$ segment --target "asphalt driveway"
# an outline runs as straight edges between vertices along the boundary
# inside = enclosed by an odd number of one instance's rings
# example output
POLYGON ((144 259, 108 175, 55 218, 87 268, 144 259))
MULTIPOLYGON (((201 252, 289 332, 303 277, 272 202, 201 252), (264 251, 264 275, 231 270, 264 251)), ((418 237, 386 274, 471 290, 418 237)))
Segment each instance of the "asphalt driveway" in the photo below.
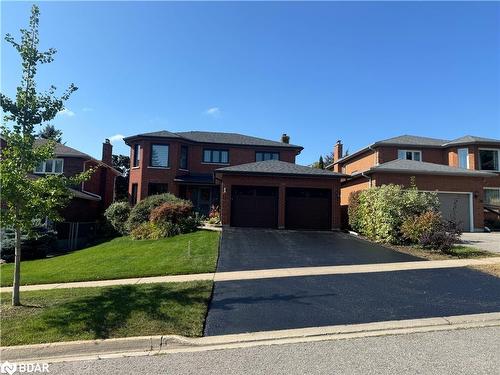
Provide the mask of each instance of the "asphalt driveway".
POLYGON ((205 335, 215 335, 332 325, 459 315, 500 311, 500 279, 468 268, 452 268, 448 269, 418 270, 372 273, 297 277, 219 282, 215 284, 213 298, 209 308, 205 329, 205 335))
POLYGON ((222 235, 221 246, 217 269, 217 272, 281 268, 344 265, 401 262, 424 260, 409 255, 397 252, 383 246, 372 243, 341 232, 327 232, 293 231, 238 228, 224 228, 222 235))
POLYGON ((463 244, 479 248, 483 250, 492 252, 500 254, 500 232, 495 232, 487 233, 481 232, 467 233, 468 232, 461 234, 461 240, 463 244))

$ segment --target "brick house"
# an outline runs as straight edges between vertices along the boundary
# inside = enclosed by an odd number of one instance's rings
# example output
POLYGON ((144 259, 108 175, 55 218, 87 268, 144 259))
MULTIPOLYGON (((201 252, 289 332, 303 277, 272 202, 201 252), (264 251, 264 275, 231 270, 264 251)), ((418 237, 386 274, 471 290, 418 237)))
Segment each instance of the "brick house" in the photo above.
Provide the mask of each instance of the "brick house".
MULTIPOLYGON (((65 222, 93 222, 100 218, 105 209, 114 201, 114 194, 115 178, 122 173, 112 167, 112 146, 108 139, 103 143, 102 150, 102 159, 98 160, 86 154, 75 149, 62 144, 57 143, 55 147, 55 158, 46 161, 40 164, 34 171, 34 175, 37 176, 48 174, 61 174, 65 176, 70 177, 87 170, 91 168, 96 168, 90 179, 78 186, 73 186, 70 190, 72 195, 72 199, 68 205, 61 213, 65 222)), ((35 144, 40 145, 48 141, 42 139, 37 139, 35 144)))
POLYGON ((295 165, 295 158, 303 148, 289 143, 289 137, 284 133, 280 142, 232 133, 191 131, 175 133, 167 131, 160 131, 126 137, 124 142, 131 147, 131 162, 129 194, 132 205, 150 195, 167 192, 192 201, 196 211, 206 215, 212 205, 221 206, 222 224, 235 226, 320 229, 340 228, 340 182, 342 174, 295 165))
POLYGON ((378 141, 347 156, 343 156, 343 145, 339 140, 333 150, 334 162, 326 168, 351 176, 342 182, 341 191, 341 206, 347 207, 350 193, 356 191, 392 183, 410 187, 412 179, 420 190, 437 192, 441 205, 440 209, 444 217, 457 220, 465 231, 483 230, 485 219, 498 220, 500 205, 500 172, 499 168, 500 140, 469 136, 465 136, 451 141, 417 136, 405 135, 378 141))

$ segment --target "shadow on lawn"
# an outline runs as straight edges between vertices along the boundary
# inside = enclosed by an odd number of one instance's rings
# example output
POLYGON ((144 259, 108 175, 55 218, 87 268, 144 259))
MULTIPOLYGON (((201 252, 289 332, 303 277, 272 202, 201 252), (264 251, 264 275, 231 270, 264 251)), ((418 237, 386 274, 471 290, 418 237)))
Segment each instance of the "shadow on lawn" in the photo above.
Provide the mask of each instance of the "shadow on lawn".
POLYGON ((182 320, 186 318, 184 313, 169 314, 170 309, 165 306, 166 303, 177 305, 184 310, 190 306, 208 302, 203 295, 204 288, 202 286, 185 288, 176 290, 159 285, 144 286, 139 288, 135 286, 128 285, 106 289, 99 295, 80 298, 60 305, 55 309, 47 313, 44 320, 48 327, 55 328, 61 333, 68 336, 79 334, 83 331, 92 333, 96 339, 102 339, 109 338, 113 331, 126 325, 133 314, 143 312, 148 321, 160 321, 167 322, 169 326, 183 328, 182 320))

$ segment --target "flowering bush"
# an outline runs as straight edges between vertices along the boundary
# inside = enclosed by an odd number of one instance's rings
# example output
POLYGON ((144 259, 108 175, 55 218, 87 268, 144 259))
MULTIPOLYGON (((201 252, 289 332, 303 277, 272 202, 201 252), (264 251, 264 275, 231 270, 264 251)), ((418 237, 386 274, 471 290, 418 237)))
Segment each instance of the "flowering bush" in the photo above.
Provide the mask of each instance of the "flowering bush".
POLYGON ((164 194, 152 195, 138 202, 132 209, 129 216, 127 223, 127 229, 131 231, 138 226, 143 223, 149 221, 150 215, 152 210, 157 207, 165 203, 170 202, 178 202, 182 200, 169 193, 164 194))
POLYGON ((167 222, 178 223, 182 219, 186 218, 192 215, 193 206, 190 201, 182 200, 172 202, 167 202, 157 207, 152 210, 149 218, 151 222, 157 223, 162 222, 167 222))
POLYGON ((208 216, 208 222, 211 224, 220 224, 221 222, 220 214, 220 210, 218 206, 212 205, 208 216))

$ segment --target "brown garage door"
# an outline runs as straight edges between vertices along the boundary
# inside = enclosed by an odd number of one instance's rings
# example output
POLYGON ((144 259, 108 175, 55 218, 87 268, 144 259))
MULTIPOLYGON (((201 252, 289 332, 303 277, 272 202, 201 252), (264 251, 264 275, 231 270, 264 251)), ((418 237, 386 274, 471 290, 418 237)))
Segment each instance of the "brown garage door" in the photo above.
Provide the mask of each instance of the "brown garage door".
POLYGON ((278 188, 272 187, 242 186, 233 186, 231 194, 231 225, 239 227, 249 227, 276 228, 278 224, 278 188))
POLYGON ((286 227, 290 229, 331 230, 331 190, 325 189, 299 188, 286 188, 286 227))

